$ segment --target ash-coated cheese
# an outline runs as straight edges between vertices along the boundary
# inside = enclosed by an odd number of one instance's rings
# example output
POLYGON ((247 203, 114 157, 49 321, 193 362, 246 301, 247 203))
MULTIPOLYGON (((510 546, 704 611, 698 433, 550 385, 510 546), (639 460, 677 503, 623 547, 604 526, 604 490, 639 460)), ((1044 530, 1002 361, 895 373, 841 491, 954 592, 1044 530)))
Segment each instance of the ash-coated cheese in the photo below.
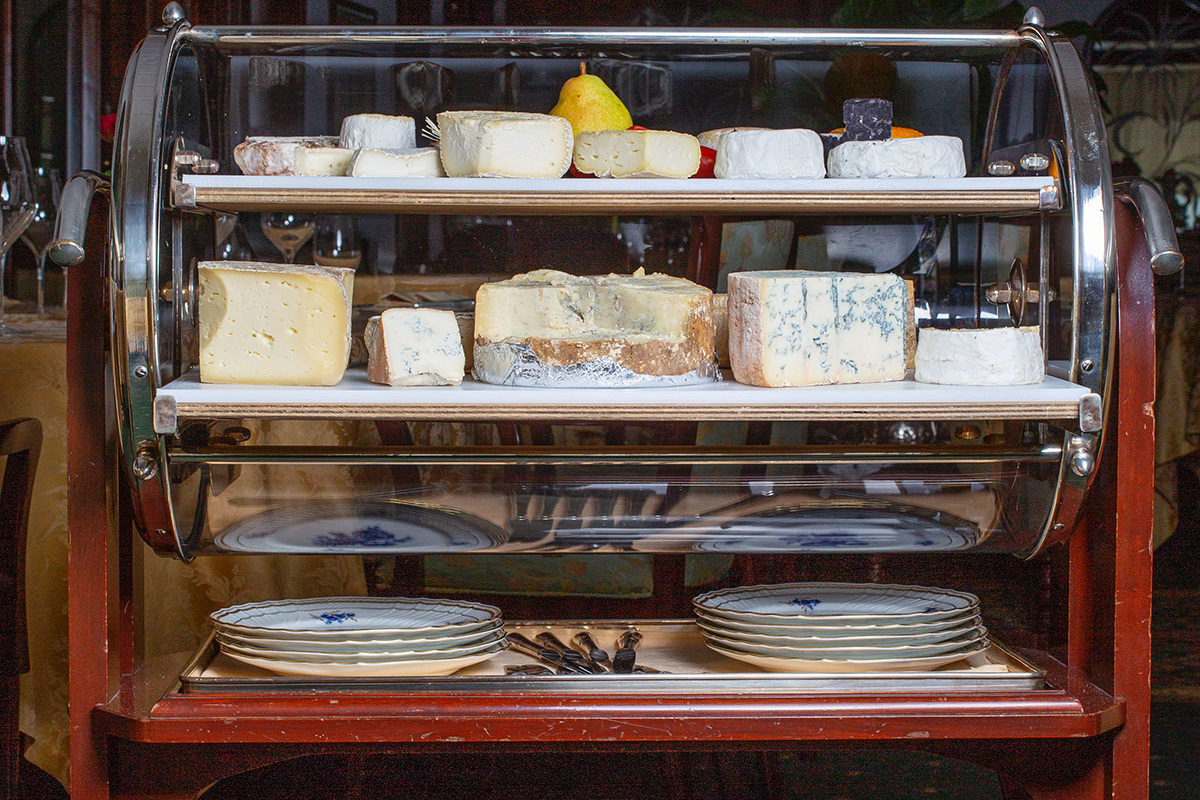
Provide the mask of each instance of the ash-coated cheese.
POLYGON ((787 130, 732 131, 721 137, 714 166, 714 177, 740 179, 750 178, 771 179, 817 179, 825 177, 824 148, 818 133, 807 129, 785 129, 787 130))
POLYGON ((366 113, 347 116, 343 119, 340 134, 341 147, 355 150, 366 148, 389 150, 410 150, 416 148, 415 123, 413 117, 366 113))
POLYGON ((915 361, 915 379, 919 382, 956 385, 1015 385, 1039 383, 1044 379, 1044 358, 1037 327, 1005 327, 988 329, 950 329, 923 328, 919 330, 915 361))
POLYGON ((294 152, 294 174, 302 176, 344 176, 354 154, 353 150, 335 147, 312 147, 298 146, 294 152))
POLYGON ((905 332, 907 292, 902 278, 892 275, 781 270, 729 274, 729 340, 731 366, 737 381, 753 385, 775 387, 902 380, 905 376, 905 332))
POLYGON ((335 385, 341 380, 349 359, 351 340, 351 310, 354 270, 316 266, 274 264, 254 262, 201 262, 199 266, 199 367, 202 382, 280 385, 335 385))
POLYGON ((847 141, 832 149, 828 158, 828 176, 832 178, 960 178, 966 175, 965 160, 961 138, 951 136, 920 136, 912 138, 896 138, 880 141, 847 141))
POLYGON ((684 279, 661 275, 574 276, 554 270, 539 270, 510 279, 481 286, 476 297, 475 319, 474 376, 480 380, 498 384, 532 386, 631 386, 697 382, 719 379, 715 355, 712 291, 684 279))
POLYGON ((668 131, 640 130, 607 130, 582 132, 575 142, 573 163, 577 170, 600 177, 633 178, 689 178, 698 171, 700 163, 700 144, 696 137, 686 134, 668 131))
POLYGON ((368 353, 368 380, 392 386, 435 386, 460 384, 465 374, 465 357, 457 321, 454 312, 447 310, 419 308, 392 308, 369 320, 365 330, 365 340, 368 353))
POLYGON ((244 174, 261 176, 276 175, 293 175, 295 166, 295 152, 298 147, 336 147, 338 143, 337 137, 320 136, 296 137, 250 137, 235 147, 233 153, 235 162, 244 174))
POLYGON ((445 173, 442 168, 437 148, 423 148, 398 151, 387 151, 363 147, 355 152, 347 170, 348 175, 358 177, 394 177, 398 178, 419 177, 443 177, 445 173))
POLYGON ((439 151, 444 172, 451 177, 559 178, 566 172, 571 162, 574 140, 570 123, 565 118, 544 114, 494 111, 448 111, 437 114, 437 126, 440 132, 439 151))

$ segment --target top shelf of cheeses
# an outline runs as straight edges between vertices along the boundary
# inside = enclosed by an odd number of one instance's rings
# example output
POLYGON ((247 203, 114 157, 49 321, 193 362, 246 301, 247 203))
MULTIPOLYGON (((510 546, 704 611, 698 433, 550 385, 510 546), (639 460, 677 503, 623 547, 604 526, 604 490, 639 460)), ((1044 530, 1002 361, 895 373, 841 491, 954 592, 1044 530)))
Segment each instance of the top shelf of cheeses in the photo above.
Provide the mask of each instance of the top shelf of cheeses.
POLYGON ((611 214, 704 214, 751 215, 768 213, 793 215, 848 213, 956 213, 971 214, 1030 213, 1062 208, 1061 186, 1051 177, 994 177, 943 179, 801 179, 779 180, 745 179, 622 179, 406 178, 203 175, 182 175, 173 188, 175 206, 226 212, 287 210, 292 211, 429 214, 440 213, 562 215, 611 214))

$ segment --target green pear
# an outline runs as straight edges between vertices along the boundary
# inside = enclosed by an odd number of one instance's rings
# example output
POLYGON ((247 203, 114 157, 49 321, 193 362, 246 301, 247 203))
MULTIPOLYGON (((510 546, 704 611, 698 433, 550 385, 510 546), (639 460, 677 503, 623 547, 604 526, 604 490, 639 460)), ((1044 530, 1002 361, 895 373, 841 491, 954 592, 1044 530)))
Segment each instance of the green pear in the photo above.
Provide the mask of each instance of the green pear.
POLYGON ((601 78, 586 73, 586 65, 581 61, 580 75, 569 79, 562 86, 557 104, 548 113, 568 120, 576 137, 583 131, 624 130, 632 126, 632 118, 627 108, 601 78))

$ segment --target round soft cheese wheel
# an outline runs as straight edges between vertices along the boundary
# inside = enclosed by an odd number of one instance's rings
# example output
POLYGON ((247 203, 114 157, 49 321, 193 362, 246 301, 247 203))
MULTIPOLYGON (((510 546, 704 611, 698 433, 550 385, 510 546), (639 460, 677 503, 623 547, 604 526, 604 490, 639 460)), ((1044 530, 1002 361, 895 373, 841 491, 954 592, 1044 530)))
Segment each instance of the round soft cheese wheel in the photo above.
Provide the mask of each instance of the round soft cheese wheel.
POLYGON ((742 131, 751 131, 770 130, 764 127, 742 126, 740 127, 729 127, 711 130, 703 132, 697 135, 698 140, 702 146, 715 150, 719 149, 719 145, 722 138, 728 133, 742 131))
POLYGON ((832 178, 960 178, 966 175, 965 160, 961 138, 948 136, 922 136, 913 138, 894 138, 889 140, 845 142, 834 148, 829 155, 828 176, 832 178))
POLYGON ((953 385, 1016 385, 1040 383, 1044 376, 1044 359, 1037 327, 1006 327, 989 329, 949 329, 923 328, 919 330, 915 358, 915 381, 927 383, 953 385))
POLYGON ((818 134, 808 129, 733 131, 721 137, 714 165, 714 173, 716 178, 750 179, 817 179, 825 177, 824 147, 818 134))

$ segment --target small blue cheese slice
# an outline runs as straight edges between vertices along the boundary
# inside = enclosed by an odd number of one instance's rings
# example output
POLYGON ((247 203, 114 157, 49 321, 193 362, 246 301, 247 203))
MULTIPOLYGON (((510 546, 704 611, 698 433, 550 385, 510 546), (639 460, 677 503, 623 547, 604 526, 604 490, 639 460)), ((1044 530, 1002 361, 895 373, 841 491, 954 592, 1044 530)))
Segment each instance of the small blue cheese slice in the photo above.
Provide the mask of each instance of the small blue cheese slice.
POLYGON ((354 269, 316 266, 224 261, 199 263, 199 372, 202 382, 277 385, 335 385, 341 380, 349 359, 351 340, 351 304, 354 269))
POLYGON ((432 147, 397 151, 386 151, 377 149, 365 148, 356 151, 347 169, 347 175, 358 177, 441 177, 445 175, 443 171, 437 149, 432 147))
POLYGON ((415 123, 413 117, 367 113, 347 116, 343 119, 340 134, 341 147, 353 150, 364 148, 391 150, 408 150, 416 148, 415 123))
POLYGON ((817 179, 825 177, 824 148, 818 133, 807 129, 788 129, 784 130, 737 130, 729 132, 720 138, 714 168, 715 177, 737 179, 817 179))
POLYGON ((729 340, 730 362, 737 381, 757 386, 776 387, 903 380, 906 373, 905 346, 907 306, 907 289, 899 276, 787 270, 733 273, 729 277, 729 340))
POLYGON ((370 319, 364 332, 368 355, 368 380, 393 386, 432 386, 460 384, 465 374, 465 356, 458 322, 453 311, 422 308, 394 308, 370 319))

